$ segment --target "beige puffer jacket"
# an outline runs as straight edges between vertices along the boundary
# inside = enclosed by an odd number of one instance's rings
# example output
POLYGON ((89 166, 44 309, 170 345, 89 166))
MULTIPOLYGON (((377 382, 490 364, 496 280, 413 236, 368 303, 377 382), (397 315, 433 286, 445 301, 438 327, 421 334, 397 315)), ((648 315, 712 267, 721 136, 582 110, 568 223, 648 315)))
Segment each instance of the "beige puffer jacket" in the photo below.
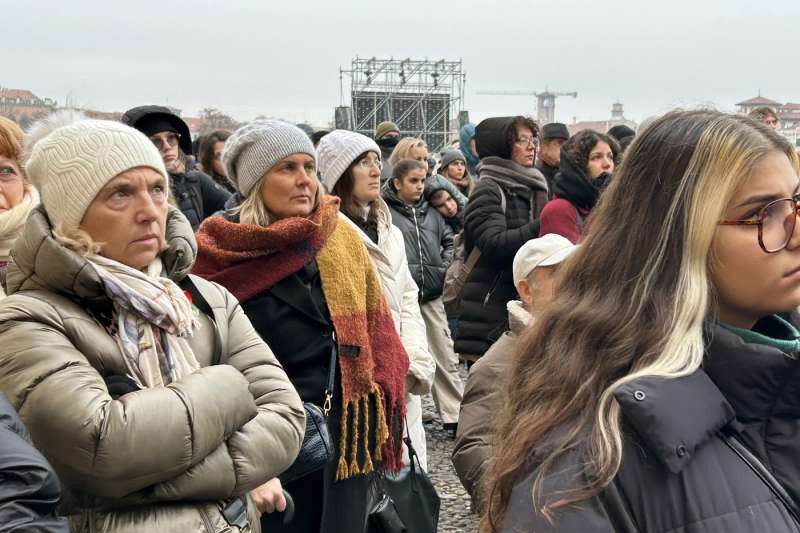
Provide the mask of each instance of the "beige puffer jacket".
MULTIPOLYGON (((95 270, 83 259, 55 241, 45 212, 40 208, 34 211, 13 251, 14 263, 8 264, 8 297, 0 303, 0 391, 5 393, 29 429, 34 442, 57 471, 65 490, 60 512, 69 517, 72 531, 122 533, 163 532, 237 532, 237 527, 228 528, 217 501, 246 493, 287 469, 299 451, 305 424, 301 400, 275 357, 253 329, 234 297, 221 286, 193 277, 194 282, 212 307, 222 340, 221 364, 210 367, 214 343, 211 322, 200 312, 201 327, 189 341, 202 368, 167 387, 131 392, 114 401, 109 394, 103 377, 127 373, 116 342, 94 317, 109 303, 95 270)), ((191 267, 197 249, 189 224, 179 211, 171 209, 167 226, 168 250, 161 255, 167 274, 174 280, 182 279, 191 267)), ((258 513, 247 498, 252 531, 259 532, 258 513)))

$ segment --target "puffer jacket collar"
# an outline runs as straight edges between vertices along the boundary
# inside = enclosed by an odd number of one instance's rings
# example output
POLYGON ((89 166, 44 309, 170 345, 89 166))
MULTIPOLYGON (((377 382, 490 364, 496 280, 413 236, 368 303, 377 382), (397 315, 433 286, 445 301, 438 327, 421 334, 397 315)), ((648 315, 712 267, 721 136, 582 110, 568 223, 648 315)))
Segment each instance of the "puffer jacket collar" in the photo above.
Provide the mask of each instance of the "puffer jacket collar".
MULTIPOLYGON (((739 420, 746 424, 776 418, 796 420, 800 418, 800 363, 794 354, 787 354, 775 347, 763 344, 747 342, 734 333, 720 326, 715 326, 712 331, 713 337, 708 349, 704 365, 705 370, 733 407, 739 420)), ((759 322, 754 329, 767 328, 770 321, 778 321, 773 317, 768 317, 759 322)), ((800 320, 793 312, 787 319, 796 326, 800 320)))
MULTIPOLYGON (((99 275, 86 259, 59 243, 52 234, 52 227, 44 207, 40 206, 32 212, 20 237, 16 242, 12 252, 14 260, 7 266, 7 291, 9 295, 24 290, 47 290, 61 293, 90 304, 104 304, 108 299, 99 275)), ((170 207, 167 217, 166 238, 168 247, 161 256, 167 276, 177 282, 184 278, 190 271, 197 253, 197 245, 189 222, 179 210, 170 207)))
POLYGON ((413 219, 415 214, 420 218, 424 217, 429 205, 425 198, 424 193, 418 202, 413 206, 409 206, 400 199, 392 183, 392 180, 388 180, 382 188, 382 196, 386 203, 408 218, 413 219))
POLYGON ((584 171, 567 154, 562 153, 560 161, 559 171, 555 178, 554 193, 558 198, 565 199, 577 207, 586 211, 590 211, 596 203, 600 193, 600 189, 593 185, 586 176, 584 171))
POLYGON ((626 421, 637 433, 652 452, 674 473, 680 472, 691 459, 693 452, 719 430, 729 424, 735 429, 743 424, 765 421, 770 418, 800 419, 800 361, 771 346, 746 342, 732 332, 718 325, 707 325, 707 345, 703 368, 690 375, 673 379, 646 377, 632 381, 620 387, 615 393, 626 421))

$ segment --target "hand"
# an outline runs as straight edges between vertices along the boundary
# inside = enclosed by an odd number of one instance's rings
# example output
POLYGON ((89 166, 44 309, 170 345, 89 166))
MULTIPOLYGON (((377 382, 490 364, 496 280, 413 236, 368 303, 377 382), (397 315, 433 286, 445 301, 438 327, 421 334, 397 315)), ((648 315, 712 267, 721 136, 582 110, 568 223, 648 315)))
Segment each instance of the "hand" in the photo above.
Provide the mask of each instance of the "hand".
POLYGON ((273 479, 251 491, 250 494, 259 511, 263 513, 272 513, 276 511, 281 512, 285 511, 287 505, 279 478, 273 478, 273 479))

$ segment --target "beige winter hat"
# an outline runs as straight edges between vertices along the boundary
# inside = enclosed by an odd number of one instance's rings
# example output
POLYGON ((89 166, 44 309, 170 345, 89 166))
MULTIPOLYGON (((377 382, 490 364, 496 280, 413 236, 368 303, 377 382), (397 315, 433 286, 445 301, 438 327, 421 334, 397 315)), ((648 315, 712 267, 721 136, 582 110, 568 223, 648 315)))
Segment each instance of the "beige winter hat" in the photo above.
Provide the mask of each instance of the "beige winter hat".
POLYGON ((45 124, 34 126, 31 134, 39 138, 28 144, 28 156, 25 166, 27 176, 40 191, 42 202, 55 228, 60 225, 65 231, 79 226, 88 207, 102 188, 117 175, 136 167, 150 167, 169 179, 159 152, 150 140, 137 130, 117 122, 97 120, 81 120, 59 127, 57 118, 45 124))

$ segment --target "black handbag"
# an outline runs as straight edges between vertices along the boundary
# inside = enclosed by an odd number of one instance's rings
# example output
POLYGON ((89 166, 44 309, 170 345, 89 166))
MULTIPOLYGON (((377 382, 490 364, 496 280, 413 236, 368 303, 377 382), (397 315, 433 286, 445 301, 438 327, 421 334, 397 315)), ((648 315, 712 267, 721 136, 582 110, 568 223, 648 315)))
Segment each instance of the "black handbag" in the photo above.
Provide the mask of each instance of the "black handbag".
POLYGON ((369 514, 369 533, 437 533, 440 507, 440 499, 428 475, 422 468, 410 438, 406 420, 406 436, 404 440, 408 450, 409 464, 397 472, 380 472, 374 478, 374 501, 369 514))
POLYGON ((306 413, 306 425, 304 439, 299 453, 293 464, 279 476, 282 486, 321 469, 333 460, 334 452, 327 423, 327 418, 331 408, 331 404, 335 382, 336 355, 337 355, 335 344, 331 351, 330 367, 324 403, 322 408, 311 402, 305 402, 303 406, 306 413))

